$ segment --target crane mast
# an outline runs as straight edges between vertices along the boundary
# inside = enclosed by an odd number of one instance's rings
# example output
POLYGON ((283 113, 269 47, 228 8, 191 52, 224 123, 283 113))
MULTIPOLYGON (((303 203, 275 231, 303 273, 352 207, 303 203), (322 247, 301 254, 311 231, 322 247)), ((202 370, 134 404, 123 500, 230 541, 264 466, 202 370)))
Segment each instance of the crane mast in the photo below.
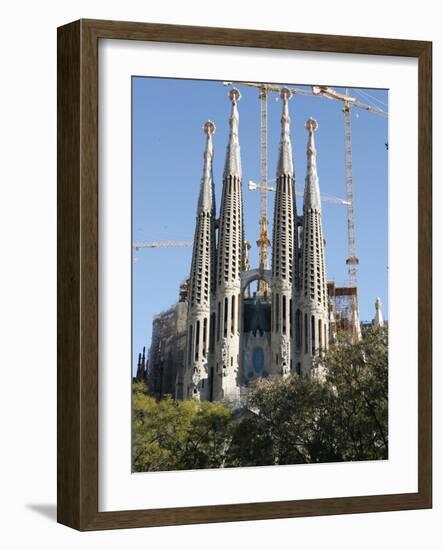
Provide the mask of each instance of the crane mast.
POLYGON ((137 242, 133 243, 132 248, 137 251, 141 249, 152 248, 167 248, 186 247, 190 247, 193 245, 193 241, 171 241, 165 240, 167 241, 159 241, 141 242, 137 242))
MULTIPOLYGON (((344 121, 345 143, 345 172, 346 190, 347 212, 348 249, 348 255, 346 259, 349 283, 353 285, 357 284, 357 268, 359 261, 356 254, 355 233, 354 193, 353 192, 352 157, 352 146, 351 123, 350 103, 345 99, 343 105, 344 121)), ((346 89, 345 96, 348 97, 348 89, 346 89)))
MULTIPOLYGON (((268 233, 268 192, 266 188, 268 181, 268 96, 266 87, 262 86, 259 90, 260 106, 260 206, 259 239, 257 243, 259 249, 259 268, 262 273, 268 269, 268 252, 270 244, 268 233)), ((257 287, 257 293, 266 299, 268 294, 268 285, 264 279, 259 279, 257 287)))
POLYGON ((348 246, 348 256, 346 260, 348 271, 348 277, 349 285, 355 288, 355 292, 351 295, 350 306, 350 310, 348 313, 352 337, 353 341, 359 341, 361 338, 359 307, 357 281, 357 273, 359 261, 356 253, 355 236, 355 225, 354 202, 352 162, 352 144, 350 104, 348 100, 349 93, 346 87, 343 105, 345 141, 345 171, 347 210, 348 246))
MULTIPOLYGON (((320 197, 323 202, 334 204, 343 205, 347 205, 349 204, 347 200, 337 197, 322 194, 320 197)), ((254 190, 258 189, 260 190, 264 189, 268 192, 275 192, 276 188, 268 185, 264 186, 262 184, 258 184, 250 180, 248 184, 249 190, 254 190)), ((295 191, 295 195, 302 198, 304 197, 304 191, 295 191)), ((271 181, 276 181, 274 180, 268 180, 271 181)))

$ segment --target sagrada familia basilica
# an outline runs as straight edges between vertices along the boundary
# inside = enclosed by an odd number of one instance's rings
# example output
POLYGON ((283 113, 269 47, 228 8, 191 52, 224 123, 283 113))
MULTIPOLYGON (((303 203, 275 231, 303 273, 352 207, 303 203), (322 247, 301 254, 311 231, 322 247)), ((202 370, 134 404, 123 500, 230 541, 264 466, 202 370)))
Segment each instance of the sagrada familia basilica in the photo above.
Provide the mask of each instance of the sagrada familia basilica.
MULTIPOLYGON (((270 269, 261 262, 259 268, 251 269, 249 265, 248 246, 244 236, 243 218, 242 170, 239 137, 239 110, 240 92, 234 87, 229 92, 231 107, 229 136, 224 167, 220 209, 218 216, 215 200, 213 169, 213 136, 216 130, 214 123, 208 120, 204 126, 206 141, 189 280, 181 287, 181 299, 172 309, 154 320, 153 337, 149 359, 151 380, 147 384, 160 396, 169 391, 177 398, 222 401, 238 404, 254 380, 268 376, 311 375, 317 359, 329 346, 336 336, 336 314, 331 307, 330 293, 335 291, 326 280, 325 252, 315 139, 318 123, 310 117, 306 122, 307 161, 302 214, 297 213, 289 108, 291 93, 286 87, 281 90, 282 107, 281 128, 277 169, 272 234, 272 257, 270 269)), ((354 323, 359 333, 360 325, 357 317, 354 323)))
POLYGON ((240 388, 259 376, 274 375, 288 376, 291 372, 310 373, 316 355, 328 347, 329 336, 324 244, 314 134, 318 123, 310 118, 306 123, 308 137, 307 156, 307 172, 304 191, 303 220, 300 228, 297 216, 289 112, 290 90, 283 89, 281 95, 283 106, 277 174, 272 242, 272 266, 270 270, 248 269, 247 249, 244 245, 243 220, 242 173, 239 138, 239 90, 232 88, 229 95, 231 102, 230 131, 223 176, 223 185, 219 217, 217 222, 212 169, 214 124, 209 121, 203 126, 206 137, 203 174, 198 205, 189 287, 186 355, 183 376, 183 398, 238 401, 240 397, 240 388), (249 286, 256 280, 263 280, 265 291, 251 296, 249 286))

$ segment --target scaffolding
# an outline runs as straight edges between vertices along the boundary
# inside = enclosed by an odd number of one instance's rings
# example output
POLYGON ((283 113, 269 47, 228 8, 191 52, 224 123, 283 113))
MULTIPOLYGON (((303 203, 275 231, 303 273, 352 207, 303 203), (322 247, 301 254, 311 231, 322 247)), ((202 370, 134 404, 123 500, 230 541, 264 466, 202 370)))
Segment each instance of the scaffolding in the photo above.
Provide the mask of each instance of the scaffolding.
POLYGON ((329 315, 330 337, 330 342, 336 342, 340 334, 346 336, 351 342, 355 343, 361 339, 361 331, 359 319, 358 298, 358 289, 356 284, 349 283, 336 285, 335 281, 328 281, 329 315))

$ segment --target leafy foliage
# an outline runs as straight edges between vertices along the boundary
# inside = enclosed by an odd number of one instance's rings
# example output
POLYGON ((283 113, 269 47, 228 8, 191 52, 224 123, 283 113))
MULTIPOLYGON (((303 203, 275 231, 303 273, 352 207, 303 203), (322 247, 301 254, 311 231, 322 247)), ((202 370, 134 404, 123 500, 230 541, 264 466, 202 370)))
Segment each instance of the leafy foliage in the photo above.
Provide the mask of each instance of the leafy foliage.
POLYGON ((326 353, 321 359, 317 369, 317 377, 290 377, 286 379, 261 379, 256 384, 250 398, 249 406, 256 414, 242 422, 234 433, 230 451, 231 461, 234 465, 286 464, 383 459, 388 457, 388 342, 387 328, 368 328, 361 342, 353 345, 344 341, 326 353))
POLYGON ((207 468, 385 459, 388 455, 388 337, 387 328, 367 328, 362 341, 352 345, 345 340, 324 354, 317 367, 317 375, 312 377, 264 378, 259 380, 252 389, 247 407, 234 413, 222 403, 187 401, 174 401, 171 397, 158 401, 147 395, 147 388, 142 382, 133 385, 133 470, 138 471, 207 468))
POLYGON ((133 470, 137 472, 207 468, 216 468, 224 466, 225 456, 230 441, 232 418, 230 409, 219 403, 188 401, 175 401, 169 396, 159 401, 147 395, 147 389, 143 381, 133 384, 133 470))

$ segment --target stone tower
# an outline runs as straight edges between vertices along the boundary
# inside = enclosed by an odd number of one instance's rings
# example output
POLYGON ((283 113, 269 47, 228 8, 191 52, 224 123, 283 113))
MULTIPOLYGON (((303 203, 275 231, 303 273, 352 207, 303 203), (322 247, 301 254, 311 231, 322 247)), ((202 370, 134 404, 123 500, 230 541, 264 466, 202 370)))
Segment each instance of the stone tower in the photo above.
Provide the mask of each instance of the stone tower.
POLYGON ((301 343, 300 361, 302 374, 310 375, 315 358, 323 350, 328 349, 328 300, 325 267, 325 257, 319 185, 317 170, 314 134, 318 127, 317 121, 309 117, 305 125, 308 132, 307 157, 307 170, 304 193, 300 278, 301 343))
POLYGON ((381 300, 378 296, 375 302, 375 316, 373 320, 373 325, 377 327, 383 327, 384 325, 384 321, 382 311, 382 304, 381 300))
POLYGON ((223 185, 220 209, 216 272, 216 281, 214 311, 216 317, 214 340, 214 360, 215 368, 213 388, 213 399, 218 401, 225 400, 236 403, 239 398, 239 388, 238 377, 240 350, 240 328, 239 324, 241 306, 240 302, 243 238, 243 223, 242 190, 241 186, 242 176, 238 130, 239 126, 239 117, 237 104, 241 96, 237 89, 233 88, 228 92, 231 103, 230 132, 223 176, 223 185))
POLYGON ((283 106, 281 121, 281 135, 276 180, 276 191, 274 209, 272 256, 272 311, 271 334, 271 362, 270 369, 271 373, 287 376, 292 366, 292 357, 293 293, 294 267, 296 259, 296 211, 294 187, 294 173, 290 132, 290 121, 288 104, 291 94, 290 89, 282 88, 281 95, 283 106))
POLYGON ((208 391, 208 364, 211 300, 211 296, 214 282, 215 262, 215 203, 212 167, 213 157, 213 149, 212 136, 215 132, 215 126, 211 121, 207 121, 203 128, 206 135, 206 145, 204 153, 204 165, 197 208, 196 221, 190 277, 188 307, 187 330, 187 348, 186 365, 184 379, 184 394, 185 398, 205 399, 208 391))

